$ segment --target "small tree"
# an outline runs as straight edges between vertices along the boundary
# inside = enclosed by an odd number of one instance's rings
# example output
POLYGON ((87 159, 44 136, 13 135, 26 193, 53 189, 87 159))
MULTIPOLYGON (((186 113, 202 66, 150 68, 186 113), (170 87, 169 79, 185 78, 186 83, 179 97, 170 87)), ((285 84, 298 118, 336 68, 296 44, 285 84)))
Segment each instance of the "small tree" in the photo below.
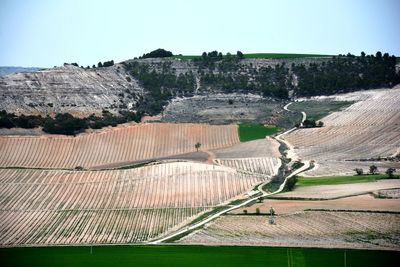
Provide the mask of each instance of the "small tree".
POLYGON ((396 169, 394 168, 388 168, 385 173, 390 177, 388 178, 393 178, 394 176, 394 172, 396 172, 396 169))
POLYGON ((248 212, 247 209, 244 209, 243 212, 245 214, 249 213, 248 212))
POLYGON ((200 146, 201 148, 201 143, 197 142, 195 145, 195 147, 198 153, 200 146))
POLYGON ((372 175, 377 173, 378 169, 377 166, 373 165, 372 164, 369 168, 370 175, 371 173, 372 175))
POLYGON ((100 61, 98 64, 99 69, 101 67, 103 67, 103 65, 100 61))
POLYGON ((317 124, 318 127, 323 127, 324 123, 321 121, 320 120, 317 124))
POLYGON ((262 197, 259 197, 258 200, 259 203, 262 203, 263 199, 262 197))
POLYGON ((363 169, 359 168, 355 168, 354 171, 355 171, 357 175, 363 175, 363 169))
POLYGON ((298 180, 297 176, 294 176, 290 178, 286 181, 286 187, 288 191, 292 191, 294 188, 298 180))
POLYGON ((256 208, 256 214, 259 215, 260 213, 260 209, 258 208, 256 208))
POLYGON ((237 51, 237 55, 238 59, 243 59, 244 57, 243 53, 241 51, 237 51))

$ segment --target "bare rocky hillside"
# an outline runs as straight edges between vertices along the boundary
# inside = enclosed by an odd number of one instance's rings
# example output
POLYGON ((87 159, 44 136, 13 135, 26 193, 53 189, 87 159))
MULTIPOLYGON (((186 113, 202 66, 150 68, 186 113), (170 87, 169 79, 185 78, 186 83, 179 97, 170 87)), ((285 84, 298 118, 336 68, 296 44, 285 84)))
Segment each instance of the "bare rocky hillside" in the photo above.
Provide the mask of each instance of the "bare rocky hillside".
MULTIPOLYGON (((70 65, 33 72, 17 73, 0 78, 0 109, 19 114, 39 114, 70 113, 76 116, 86 116, 94 113, 99 114, 104 108, 116 114, 119 110, 136 110, 136 103, 146 92, 138 80, 125 69, 124 64, 136 62, 142 65, 147 65, 150 71, 154 70, 158 73, 167 66, 177 77, 181 74, 190 73, 195 77, 195 82, 193 94, 199 94, 200 90, 213 92, 218 90, 209 86, 201 86, 200 77, 203 72, 192 60, 183 60, 167 58, 150 58, 146 59, 130 60, 108 67, 85 69, 70 65)), ((272 67, 284 63, 290 67, 292 63, 299 64, 308 64, 312 62, 319 62, 323 59, 244 59, 237 63, 245 73, 249 73, 254 69, 271 66, 272 67)), ((180 88, 174 88, 178 95, 180 88)), ((218 67, 212 72, 219 73, 218 67)))

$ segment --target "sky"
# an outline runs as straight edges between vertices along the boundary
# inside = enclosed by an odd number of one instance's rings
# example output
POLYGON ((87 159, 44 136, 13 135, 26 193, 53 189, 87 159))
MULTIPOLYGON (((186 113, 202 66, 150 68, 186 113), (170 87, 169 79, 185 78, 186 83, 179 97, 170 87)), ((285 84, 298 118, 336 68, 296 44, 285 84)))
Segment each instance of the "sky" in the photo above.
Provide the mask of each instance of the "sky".
POLYGON ((400 56, 400 0, 238 0, 150 0, 132 1, 114 0, 107 1, 97 0, 0 0, 0 66, 51 67, 74 62, 84 66, 96 64, 100 61, 114 60, 118 62, 136 57, 161 47, 176 54, 194 55, 214 50, 235 53, 238 49, 244 53, 256 53, 261 52, 280 53, 344 54, 349 52, 358 55, 363 51, 370 54, 380 51, 400 56))

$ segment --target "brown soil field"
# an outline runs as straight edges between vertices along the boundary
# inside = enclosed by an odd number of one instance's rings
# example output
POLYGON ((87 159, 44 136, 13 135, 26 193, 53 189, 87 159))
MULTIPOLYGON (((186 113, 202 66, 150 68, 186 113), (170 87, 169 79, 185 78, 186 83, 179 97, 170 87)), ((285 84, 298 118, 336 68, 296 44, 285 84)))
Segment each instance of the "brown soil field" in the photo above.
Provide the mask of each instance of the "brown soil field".
POLYGON ((57 136, 46 135, 42 136, 0 136, 0 167, 54 168, 72 169, 78 166, 89 168, 111 164, 132 162, 188 153, 197 151, 194 146, 197 142, 201 142, 201 150, 208 150, 226 147, 239 143, 237 125, 224 125, 220 126, 203 124, 151 123, 153 124, 140 124, 118 127, 96 133, 78 135, 77 137, 57 136))
POLYGON ((226 158, 230 159, 239 158, 267 157, 275 158, 279 158, 281 156, 279 150, 279 142, 269 137, 265 137, 267 138, 262 139, 245 142, 233 145, 233 146, 225 148, 214 150, 212 151, 215 155, 216 158, 224 159, 226 158))
POLYGON ((326 210, 355 211, 353 210, 362 211, 381 211, 400 212, 400 199, 386 199, 376 198, 370 194, 366 194, 364 195, 354 196, 331 200, 323 200, 319 201, 311 200, 285 200, 267 199, 260 203, 256 203, 248 207, 242 208, 229 212, 229 214, 244 215, 243 210, 246 209, 249 214, 255 214, 257 207, 260 211, 260 213, 268 214, 271 206, 273 207, 277 215, 290 214, 311 209, 315 210, 326 210))
POLYGON ((178 162, 151 165, 135 169, 106 171, 72 171, 52 170, 0 169, 0 246, 69 244, 134 243, 147 241, 183 226, 201 213, 236 198, 248 191, 255 185, 262 182, 262 178, 252 175, 248 175, 226 167, 197 163, 178 162))
POLYGON ((308 211, 276 216, 276 224, 268 224, 268 216, 236 215, 229 215, 223 216, 210 223, 202 229, 192 233, 178 241, 179 243, 190 244, 227 245, 279 246, 314 247, 324 247, 331 248, 335 247, 346 248, 385 249, 400 250, 400 214, 353 212, 308 211))
POLYGON ((385 179, 372 182, 362 183, 346 184, 330 185, 308 186, 304 186, 296 187, 295 191, 286 192, 274 195, 273 197, 286 198, 293 198, 316 199, 327 199, 343 197, 347 196, 364 194, 384 189, 400 188, 400 179, 385 179))
MULTIPOLYGON (((370 161, 370 159, 381 157, 388 157, 393 156, 400 152, 400 87, 384 90, 376 90, 366 95, 359 101, 344 110, 333 113, 322 119, 324 123, 324 127, 319 128, 301 129, 294 131, 284 136, 284 139, 293 145, 296 153, 301 159, 312 160, 316 161, 316 167, 305 174, 313 176, 323 176, 339 174, 354 174, 354 168, 363 168, 366 172, 369 166, 373 164, 377 165, 381 170, 390 167, 400 167, 400 162, 380 161, 370 161)), ((353 94, 349 94, 348 100, 352 100, 353 94)), ((346 100, 346 95, 342 95, 341 99, 346 100)))

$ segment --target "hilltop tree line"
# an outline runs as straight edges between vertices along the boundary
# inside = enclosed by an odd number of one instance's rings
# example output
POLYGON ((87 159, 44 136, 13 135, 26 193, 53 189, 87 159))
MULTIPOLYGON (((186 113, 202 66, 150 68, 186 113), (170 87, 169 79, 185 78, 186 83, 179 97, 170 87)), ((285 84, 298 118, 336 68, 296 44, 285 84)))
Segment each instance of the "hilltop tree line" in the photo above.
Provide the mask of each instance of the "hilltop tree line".
POLYGON ((44 132, 52 134, 58 134, 73 135, 82 132, 86 129, 99 129, 108 126, 115 126, 119 124, 131 121, 139 122, 143 114, 125 111, 121 111, 119 115, 117 116, 103 109, 102 116, 97 116, 93 114, 85 118, 77 118, 68 113, 58 113, 53 117, 48 116, 44 117, 37 115, 22 115, 18 116, 13 113, 7 113, 4 109, 0 113, 0 128, 12 128, 17 127, 29 129, 38 127, 42 127, 44 132))
MULTIPOLYGON (((100 62, 98 62, 97 66, 98 68, 105 67, 109 67, 114 65, 114 60, 109 60, 111 61, 104 61, 104 63, 100 62)), ((68 65, 72 65, 78 67, 79 67, 79 63, 64 63, 64 66, 68 65)), ((80 66, 82 68, 88 69, 92 68, 88 65, 86 68, 82 66, 80 66)), ((96 65, 92 65, 93 70, 95 67, 96 69, 96 65)))
POLYGON ((391 87, 396 84, 400 83, 400 76, 396 71, 396 57, 386 53, 382 56, 382 52, 377 52, 376 55, 367 55, 362 51, 361 56, 357 57, 351 54, 344 55, 340 55, 320 64, 313 63, 308 66, 302 65, 292 65, 292 71, 298 78, 298 86, 295 91, 297 96, 306 96, 327 95, 355 91, 361 89, 365 89, 383 87, 391 87))

